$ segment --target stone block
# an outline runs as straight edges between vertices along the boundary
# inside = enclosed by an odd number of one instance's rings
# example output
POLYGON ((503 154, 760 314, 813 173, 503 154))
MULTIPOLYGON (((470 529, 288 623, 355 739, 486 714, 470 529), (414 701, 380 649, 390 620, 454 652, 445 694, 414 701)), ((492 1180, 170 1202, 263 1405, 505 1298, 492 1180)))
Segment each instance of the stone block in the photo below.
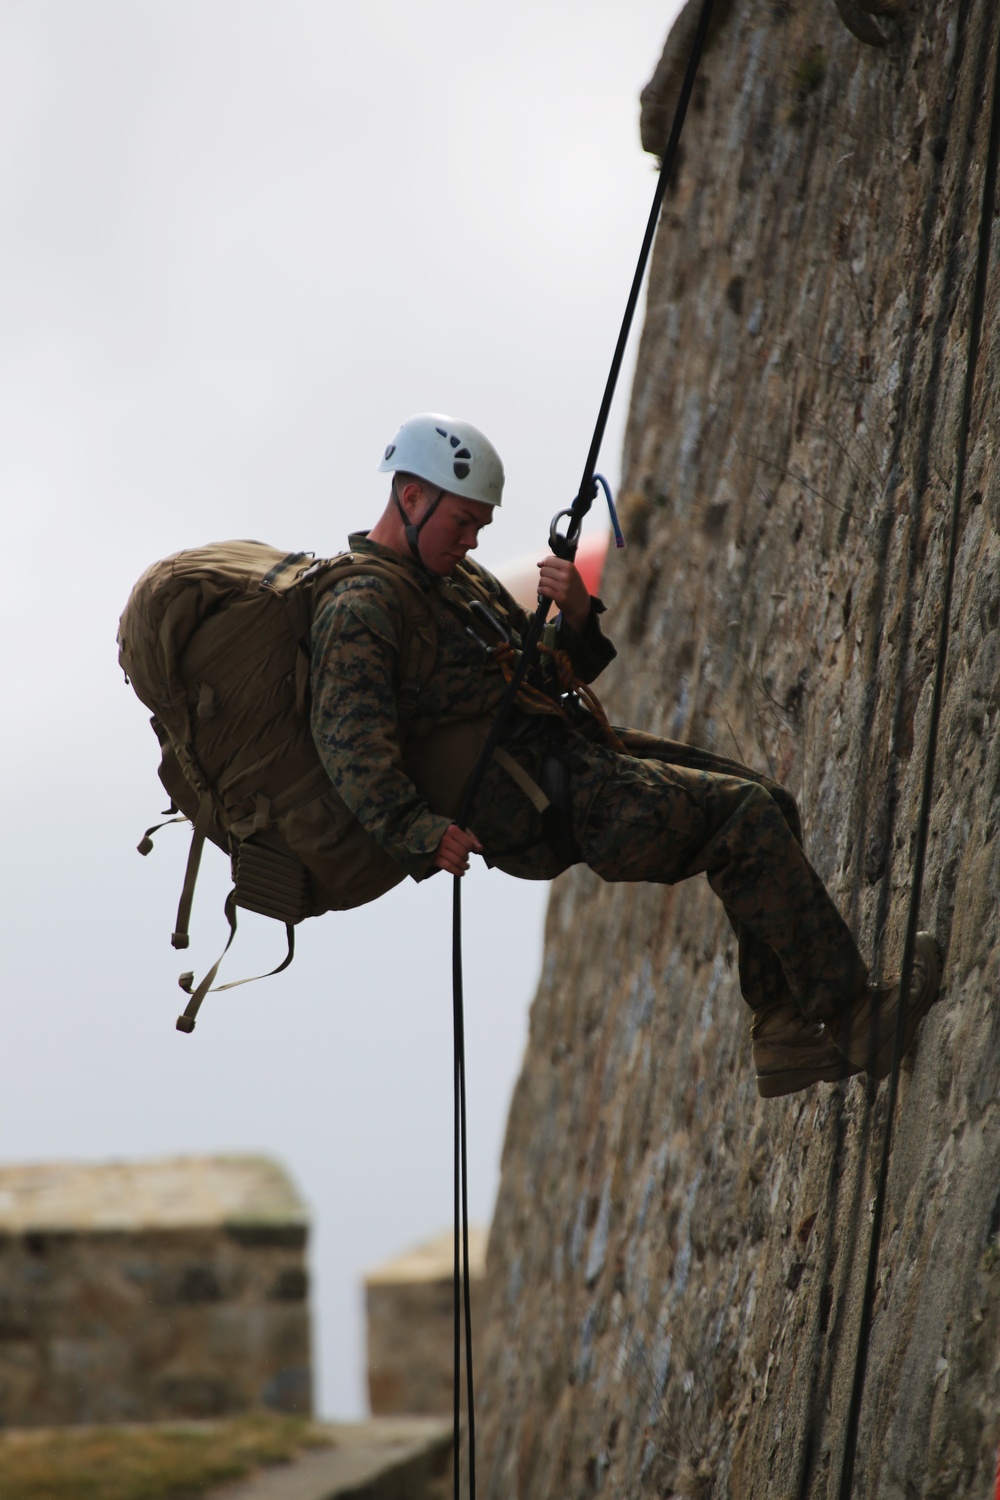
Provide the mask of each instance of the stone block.
MULTIPOLYGON (((375 1268, 365 1277, 369 1403, 373 1415, 433 1415, 451 1413, 453 1400, 453 1240, 451 1231, 375 1268)), ((469 1256, 474 1330, 485 1270, 485 1230, 470 1227, 469 1256)))
POLYGON ((303 1207, 283 1170, 260 1157, 225 1157, 97 1166, 54 1164, 0 1169, 0 1426, 218 1416, 262 1407, 310 1413, 312 1391, 308 1279, 304 1261, 308 1225, 303 1207))

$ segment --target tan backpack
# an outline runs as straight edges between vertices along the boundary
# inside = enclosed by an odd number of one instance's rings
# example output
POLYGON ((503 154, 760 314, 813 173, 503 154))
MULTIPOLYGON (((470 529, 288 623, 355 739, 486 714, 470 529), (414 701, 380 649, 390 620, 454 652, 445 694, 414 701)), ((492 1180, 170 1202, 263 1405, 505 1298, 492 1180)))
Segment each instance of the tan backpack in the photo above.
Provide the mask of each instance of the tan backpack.
MULTIPOLYGON (((437 632, 433 615, 408 564, 369 554, 345 554, 317 561, 304 552, 287 554, 256 541, 233 541, 181 552, 154 564, 138 579, 120 619, 119 661, 136 694, 150 710, 161 751, 160 778, 176 810, 195 825, 172 945, 187 948, 190 910, 204 840, 209 839, 231 855, 234 886, 225 905, 233 942, 237 906, 277 918, 287 925, 288 954, 275 973, 292 961, 295 923, 329 909, 346 909, 374 900, 404 879, 404 871, 362 827, 339 797, 320 763, 309 729, 310 630, 318 598, 340 579, 364 573, 389 579, 403 607, 404 635, 397 686, 404 764, 434 811, 453 816, 489 723, 450 726, 418 741, 407 736, 406 723, 437 656, 437 632)), ((191 1032, 199 1005, 215 978, 221 958, 194 990, 192 974, 181 975, 181 985, 192 998, 177 1028, 191 1032)), ((156 827, 148 829, 138 849, 148 854, 156 827)))

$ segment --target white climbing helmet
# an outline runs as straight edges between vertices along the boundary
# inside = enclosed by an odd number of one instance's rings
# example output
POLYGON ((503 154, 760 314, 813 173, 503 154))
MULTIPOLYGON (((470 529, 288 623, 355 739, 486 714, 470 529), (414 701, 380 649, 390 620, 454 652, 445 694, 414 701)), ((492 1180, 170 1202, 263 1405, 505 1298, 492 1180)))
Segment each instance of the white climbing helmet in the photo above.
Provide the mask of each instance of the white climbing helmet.
POLYGON ((385 449, 378 471, 410 473, 435 485, 445 492, 498 507, 501 503, 504 480, 504 470, 499 454, 483 433, 472 424, 435 413, 422 413, 410 417, 404 422, 385 449))

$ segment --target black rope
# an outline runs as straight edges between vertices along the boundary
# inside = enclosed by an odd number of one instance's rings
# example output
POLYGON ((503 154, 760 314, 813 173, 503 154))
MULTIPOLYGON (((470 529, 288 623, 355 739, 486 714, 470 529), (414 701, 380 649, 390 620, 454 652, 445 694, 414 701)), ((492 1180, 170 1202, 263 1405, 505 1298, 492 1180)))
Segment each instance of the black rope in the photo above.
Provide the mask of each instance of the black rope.
POLYGON ((984 177, 976 274, 971 319, 961 424, 959 431, 947 566, 911 887, 900 979, 900 995, 885 1130, 874 1212, 839 1491, 840 1500, 850 1500, 878 1274, 879 1252, 884 1214, 893 1123, 916 938, 931 812, 935 763, 949 639, 951 609, 974 392, 983 323, 1000 152, 1000 38, 996 50, 987 162, 984 177))
MULTIPOLYGON (((460 1397, 461 1307, 464 1311, 469 1437, 469 1500, 475 1500, 475 1469, 471 1302, 468 1259, 468 1205, 465 1100, 464 1011, 461 966, 461 876, 454 877, 453 924, 454 1119, 454 1320, 453 1443, 455 1500, 460 1496, 460 1397), (464 1257, 459 1251, 460 1223, 464 1257)), ((684 121, 707 36, 714 0, 703 0, 701 13, 658 177, 648 220, 579 490, 570 509, 557 515, 550 528, 549 545, 557 556, 572 561, 576 553, 581 525, 597 492, 596 466, 663 201, 676 161, 684 121), (558 532, 558 521, 568 516, 566 534, 558 532)), ((520 658, 509 682, 486 741, 467 784, 455 821, 466 830, 472 806, 541 637, 551 601, 541 595, 522 645, 520 658)))
POLYGON ((553 546, 559 556, 574 557, 581 523, 595 495, 594 475, 609 415, 662 206, 663 199, 673 173, 689 102, 709 29, 714 0, 703 0, 702 8, 667 144, 663 154, 657 184, 606 385, 579 489, 570 512, 571 521, 563 541, 572 545, 572 551, 566 553, 553 546))
POLYGON ((453 953, 454 1115, 454 1222, 456 1229, 454 1240, 454 1294, 455 1300, 453 1368, 454 1472, 453 1476, 455 1500, 460 1500, 459 1440, 461 1413, 461 1320, 459 1314, 460 1296, 464 1306, 470 1500, 475 1498, 475 1433, 471 1298, 469 1267, 466 1098, 464 1051, 464 1020, 461 925, 461 876, 453 879, 453 953), (461 1258, 458 1227, 461 1223, 461 1258))

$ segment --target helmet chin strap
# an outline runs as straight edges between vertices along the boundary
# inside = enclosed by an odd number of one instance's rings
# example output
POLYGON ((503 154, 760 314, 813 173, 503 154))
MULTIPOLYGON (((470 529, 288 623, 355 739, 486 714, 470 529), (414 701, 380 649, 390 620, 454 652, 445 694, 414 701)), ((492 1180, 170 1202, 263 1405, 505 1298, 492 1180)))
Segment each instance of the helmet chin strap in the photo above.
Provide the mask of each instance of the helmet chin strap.
POLYGON ((419 539, 420 531, 433 514, 447 492, 440 488, 418 524, 410 521, 401 503, 397 488, 397 475, 393 474, 391 486, 392 495, 403 523, 406 540, 412 554, 421 565, 426 567, 419 550, 419 539))

